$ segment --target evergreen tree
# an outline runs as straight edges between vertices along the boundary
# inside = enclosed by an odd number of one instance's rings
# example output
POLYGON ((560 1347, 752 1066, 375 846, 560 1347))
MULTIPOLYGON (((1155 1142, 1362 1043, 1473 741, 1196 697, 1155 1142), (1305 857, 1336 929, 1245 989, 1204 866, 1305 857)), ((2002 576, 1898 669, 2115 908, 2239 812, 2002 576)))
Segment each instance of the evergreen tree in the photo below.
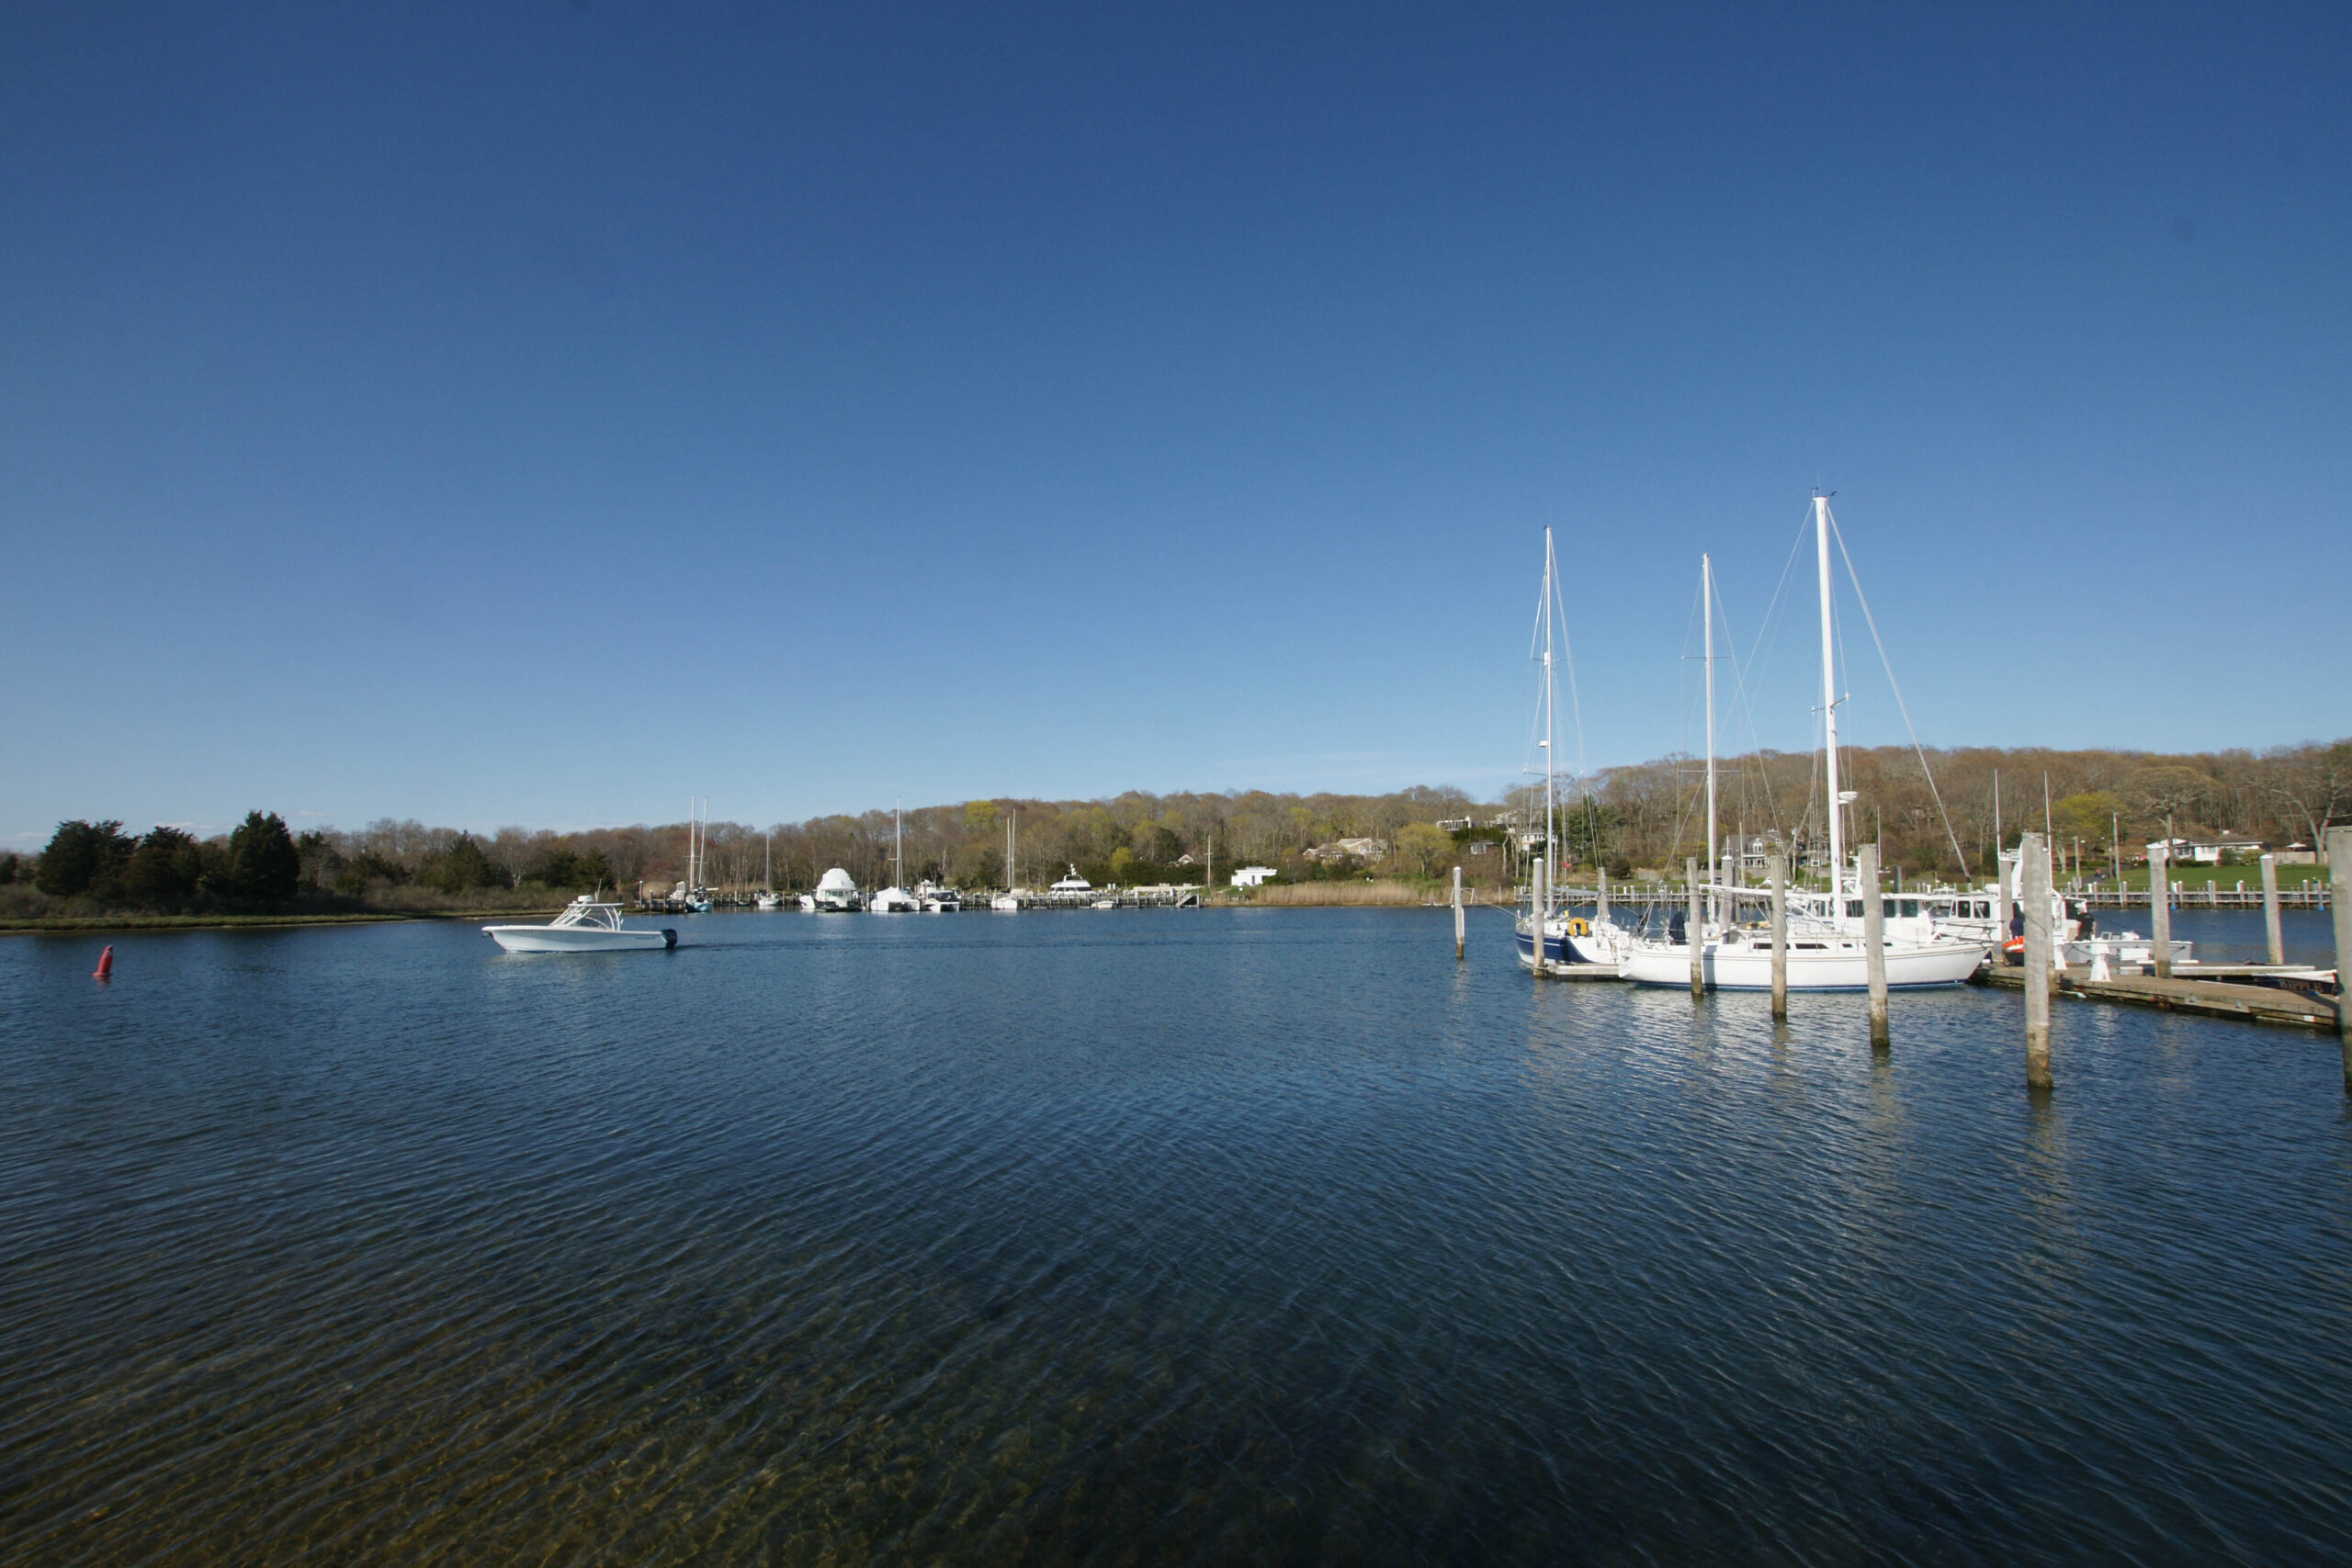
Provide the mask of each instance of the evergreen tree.
POLYGON ((160 825, 141 840, 126 864, 122 876, 123 891, 134 901, 153 908, 177 908, 195 897, 202 873, 202 854, 196 839, 185 832, 160 825))
POLYGON ((77 819, 61 823, 51 840, 40 857, 34 879, 38 890, 53 897, 90 896, 103 899, 115 896, 119 874, 136 842, 121 832, 122 823, 112 819, 94 824, 77 819))
POLYGON ((231 836, 228 851, 228 874, 232 895, 242 900, 259 903, 279 902, 290 897, 298 886, 300 860, 285 823, 277 815, 252 811, 231 836))
POLYGON ((469 835, 460 834, 443 853, 432 859, 418 879, 439 891, 453 894, 503 885, 505 880, 477 841, 469 835))

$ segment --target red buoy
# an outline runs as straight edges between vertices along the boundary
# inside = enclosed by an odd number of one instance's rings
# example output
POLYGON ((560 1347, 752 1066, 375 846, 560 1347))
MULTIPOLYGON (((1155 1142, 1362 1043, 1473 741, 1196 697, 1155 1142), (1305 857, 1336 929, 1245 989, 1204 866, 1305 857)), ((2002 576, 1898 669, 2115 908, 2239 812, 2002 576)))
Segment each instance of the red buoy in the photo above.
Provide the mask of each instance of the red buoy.
POLYGON ((114 950, 109 943, 105 947, 93 977, 96 980, 103 982, 110 980, 114 964, 114 950))

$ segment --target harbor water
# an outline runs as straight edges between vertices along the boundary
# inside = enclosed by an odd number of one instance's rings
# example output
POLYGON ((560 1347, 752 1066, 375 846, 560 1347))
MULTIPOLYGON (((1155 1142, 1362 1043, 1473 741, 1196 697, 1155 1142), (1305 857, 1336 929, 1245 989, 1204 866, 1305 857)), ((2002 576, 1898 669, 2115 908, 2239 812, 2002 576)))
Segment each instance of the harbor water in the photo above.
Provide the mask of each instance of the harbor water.
MULTIPOLYGON (((0 1561, 13 1563, 1624 1562, 2318 1562, 2352 1553, 2352 1125, 2332 1038, 2120 1008, 2054 1008, 2055 1095, 2026 1095, 2018 998, 1973 989, 1896 997, 1892 1054, 1872 1059, 1861 998, 1796 996, 1777 1032, 1765 998, 1532 984, 1515 965, 1507 915, 1476 910, 1462 966, 1445 910, 1242 910, 881 918, 745 915, 686 920, 676 953, 514 957, 464 924, 116 936, 116 979, 94 984, 97 938, 0 941, 0 1561)), ((2202 957, 2259 956, 2259 916, 2182 914, 2202 957)), ((2325 917, 2289 916, 2294 955, 2327 961, 2325 917)))

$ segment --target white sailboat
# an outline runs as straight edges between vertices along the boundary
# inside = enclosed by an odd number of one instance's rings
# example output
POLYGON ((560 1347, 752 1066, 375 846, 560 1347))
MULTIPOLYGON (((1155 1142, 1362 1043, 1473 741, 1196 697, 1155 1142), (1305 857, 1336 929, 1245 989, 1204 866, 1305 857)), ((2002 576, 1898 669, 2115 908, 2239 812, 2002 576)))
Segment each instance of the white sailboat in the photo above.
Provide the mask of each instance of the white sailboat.
POLYGON ((782 897, 773 889, 773 834, 763 835, 763 889, 754 898, 755 907, 759 911, 771 912, 781 908, 782 897))
MULTIPOLYGON (((1859 879, 1849 883, 1844 855, 1842 811, 1857 795, 1839 788, 1833 591, 1827 497, 1818 494, 1814 500, 1820 608, 1830 888, 1820 899, 1792 895, 1787 950, 1787 984, 1792 990, 1862 989, 1869 984, 1859 879)), ((1718 989, 1769 989, 1772 982, 1770 931, 1738 921, 1737 902, 1743 893, 1753 899, 1756 890, 1726 887, 1721 880, 1715 804, 1712 561, 1702 556, 1702 583, 1707 618, 1707 875, 1701 931, 1632 942, 1620 962, 1620 975, 1641 985, 1681 986, 1690 984, 1692 942, 1698 942, 1702 983, 1718 989)), ((1944 933, 1924 919, 1916 926, 1887 931, 1883 943, 1885 977, 1889 989, 1955 984, 1966 980, 1984 961, 1990 944, 1944 933)))
POLYGON ((1519 963, 1532 971, 1537 962, 1537 930, 1541 929, 1542 959, 1546 974, 1588 976, 1614 972, 1622 948, 1631 936, 1620 927, 1569 915, 1559 893, 1557 843, 1560 812, 1556 786, 1556 706, 1558 665, 1568 660, 1573 683, 1572 652, 1568 650, 1553 530, 1545 528, 1545 564, 1539 606, 1539 626, 1532 651, 1542 670, 1538 696, 1539 735, 1534 744, 1544 754, 1544 790, 1542 910, 1532 908, 1516 919, 1515 935, 1519 963))
POLYGON ((1017 883, 1015 852, 1016 845, 1015 813, 1009 810, 1007 816, 1007 847, 1005 863, 1007 891, 990 899, 990 909, 1000 912, 1019 912, 1023 907, 1017 883))
POLYGON ((922 912, 922 902, 903 886, 903 834, 899 808, 895 803, 893 813, 894 822, 893 884, 874 895, 868 905, 869 912, 881 914, 922 912))

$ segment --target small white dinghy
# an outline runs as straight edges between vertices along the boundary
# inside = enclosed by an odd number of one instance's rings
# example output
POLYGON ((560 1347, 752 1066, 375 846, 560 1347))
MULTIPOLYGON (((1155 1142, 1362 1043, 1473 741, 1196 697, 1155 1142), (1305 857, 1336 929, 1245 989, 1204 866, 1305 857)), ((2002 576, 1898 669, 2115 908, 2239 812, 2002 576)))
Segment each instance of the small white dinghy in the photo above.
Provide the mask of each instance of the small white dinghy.
POLYGON ((620 904, 597 902, 592 895, 581 895, 548 925, 489 925, 481 928, 505 950, 514 953, 563 953, 675 948, 676 930, 628 929, 622 925, 620 904))

